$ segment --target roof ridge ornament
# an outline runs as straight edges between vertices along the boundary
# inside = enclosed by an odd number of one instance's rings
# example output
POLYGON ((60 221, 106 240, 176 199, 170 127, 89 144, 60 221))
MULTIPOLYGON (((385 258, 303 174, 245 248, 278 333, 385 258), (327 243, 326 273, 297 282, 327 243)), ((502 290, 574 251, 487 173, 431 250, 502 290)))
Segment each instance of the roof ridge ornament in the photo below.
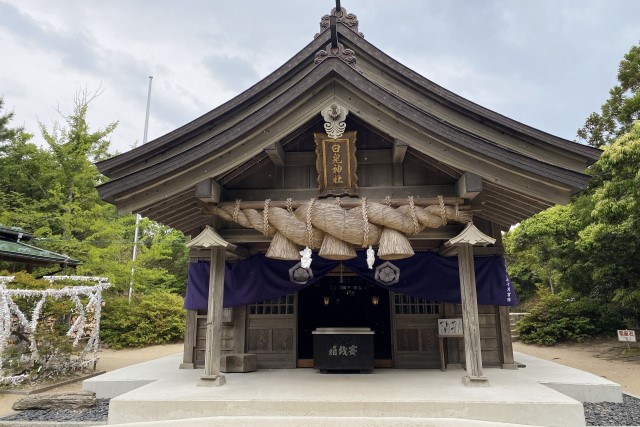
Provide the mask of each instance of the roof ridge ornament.
POLYGON ((337 47, 332 47, 330 43, 324 49, 317 52, 315 56, 314 62, 316 65, 322 63, 326 59, 330 57, 336 57, 340 59, 348 65, 357 70, 356 67, 356 60, 355 53, 352 49, 346 48, 340 43, 337 43, 337 47))
POLYGON ((349 112, 345 107, 333 102, 327 107, 321 110, 321 114, 326 123, 324 123, 324 128, 329 138, 337 139, 342 136, 346 128, 346 122, 345 124, 346 117, 349 112))
POLYGON ((336 21, 341 23, 353 31, 361 37, 364 38, 364 34, 359 31, 358 27, 359 23, 356 15, 351 13, 347 13, 346 9, 339 6, 339 1, 337 7, 332 9, 330 15, 325 15, 321 18, 320 25, 320 32, 314 35, 314 38, 317 38, 323 31, 327 30, 330 26, 330 17, 332 16, 336 17, 336 21))

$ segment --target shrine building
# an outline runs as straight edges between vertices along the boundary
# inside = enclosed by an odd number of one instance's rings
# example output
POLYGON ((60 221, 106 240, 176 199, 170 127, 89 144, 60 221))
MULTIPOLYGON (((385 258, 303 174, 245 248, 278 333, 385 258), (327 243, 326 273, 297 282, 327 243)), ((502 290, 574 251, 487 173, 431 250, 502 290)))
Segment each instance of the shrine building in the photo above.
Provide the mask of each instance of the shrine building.
POLYGON ((518 303, 504 266, 501 232, 554 204, 563 204, 587 186, 586 168, 598 159, 601 151, 538 130, 487 109, 449 91, 394 60, 365 39, 358 27, 358 19, 339 5, 321 19, 319 33, 291 59, 261 81, 229 101, 185 125, 146 144, 96 164, 109 181, 99 186, 100 196, 123 213, 137 213, 190 235, 191 260, 185 307, 188 313, 182 368, 204 368, 203 385, 224 385, 224 373, 270 368, 316 368, 321 371, 408 368, 464 368, 463 383, 486 386, 485 368, 514 368, 508 307, 518 303))

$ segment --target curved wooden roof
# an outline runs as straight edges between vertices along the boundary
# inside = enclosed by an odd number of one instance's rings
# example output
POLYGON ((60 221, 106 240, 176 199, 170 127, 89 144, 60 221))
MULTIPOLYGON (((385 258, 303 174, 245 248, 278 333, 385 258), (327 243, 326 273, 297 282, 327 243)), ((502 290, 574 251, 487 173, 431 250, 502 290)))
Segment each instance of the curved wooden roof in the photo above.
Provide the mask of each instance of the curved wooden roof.
POLYGON ((348 107, 351 115, 398 142, 406 143, 415 156, 450 169, 454 173, 471 172, 482 177, 485 188, 477 202, 483 206, 481 216, 504 226, 517 222, 553 204, 567 202, 570 195, 585 188, 589 177, 582 172, 600 156, 600 150, 563 139, 525 125, 473 103, 439 86, 392 59, 345 25, 337 23, 337 36, 342 48, 336 56, 326 55, 316 58, 317 53, 326 49, 331 38, 329 29, 324 31, 285 64, 251 88, 219 107, 174 131, 131 151, 98 163, 98 169, 112 180, 98 187, 101 197, 117 206, 122 211, 140 212, 156 220, 185 231, 207 223, 211 219, 202 215, 194 189, 197 183, 207 178, 222 179, 225 175, 258 163, 267 158, 264 150, 317 118, 321 109, 333 101, 348 107))

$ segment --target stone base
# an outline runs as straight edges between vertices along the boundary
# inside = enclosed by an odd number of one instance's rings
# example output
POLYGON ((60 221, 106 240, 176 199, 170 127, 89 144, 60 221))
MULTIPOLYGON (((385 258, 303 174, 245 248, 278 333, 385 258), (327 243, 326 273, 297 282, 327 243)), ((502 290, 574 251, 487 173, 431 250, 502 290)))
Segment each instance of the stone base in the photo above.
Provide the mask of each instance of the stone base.
POLYGON ((515 363, 511 364, 502 364, 502 369, 507 369, 516 370, 518 369, 518 365, 515 363))
POLYGON ((248 354, 245 353, 241 354, 222 354, 220 360, 220 368, 221 372, 230 373, 243 373, 256 371, 257 367, 257 358, 256 354, 248 354))
POLYGON ((200 381, 197 384, 198 387, 218 387, 223 386, 226 382, 226 378, 222 375, 219 375, 215 376, 202 376, 200 381))
POLYGON ((42 410, 65 409, 77 410, 78 409, 89 408, 95 405, 96 401, 96 393, 91 391, 84 390, 76 392, 47 394, 38 394, 27 396, 17 401, 12 405, 12 409, 17 411, 33 409, 42 410))
POLYGON ((482 377, 472 376, 463 376, 462 378, 462 382, 465 386, 474 387, 489 387, 490 385, 487 377, 481 376, 482 377))
POLYGON ((195 369, 195 367, 194 363, 182 363, 179 365, 179 369, 195 369))

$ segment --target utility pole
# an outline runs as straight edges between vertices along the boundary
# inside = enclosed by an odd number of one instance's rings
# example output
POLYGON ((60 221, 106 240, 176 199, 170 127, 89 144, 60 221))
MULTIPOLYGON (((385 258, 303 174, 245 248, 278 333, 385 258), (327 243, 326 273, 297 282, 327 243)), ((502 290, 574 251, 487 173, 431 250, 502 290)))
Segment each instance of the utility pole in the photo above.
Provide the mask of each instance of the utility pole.
MULTIPOLYGON (((137 251, 139 236, 139 225, 141 218, 141 214, 136 214, 136 220, 134 238, 134 244, 133 248, 131 276, 128 295, 128 300, 130 304, 133 290, 133 283, 135 271, 135 263, 137 255, 137 251)), ((148 127, 150 108, 151 91, 152 83, 153 76, 149 76, 149 82, 146 112, 144 131, 143 142, 143 146, 147 141, 148 127)))

